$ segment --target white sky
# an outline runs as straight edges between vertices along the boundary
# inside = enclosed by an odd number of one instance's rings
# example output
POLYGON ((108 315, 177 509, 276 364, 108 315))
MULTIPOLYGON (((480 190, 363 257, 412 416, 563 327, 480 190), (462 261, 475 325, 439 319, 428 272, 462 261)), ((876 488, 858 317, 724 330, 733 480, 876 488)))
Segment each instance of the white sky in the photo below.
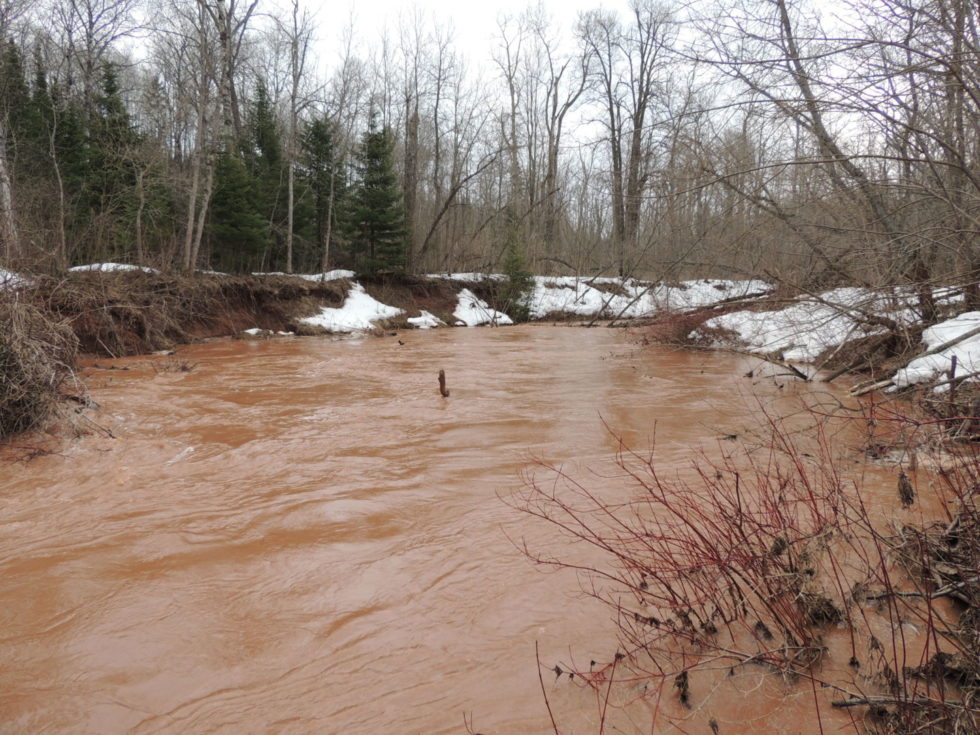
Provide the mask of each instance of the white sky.
POLYGON ((441 25, 452 25, 454 32, 454 46, 471 65, 484 67, 490 64, 494 38, 499 35, 498 19, 506 15, 517 15, 527 8, 540 2, 565 40, 570 38, 579 12, 599 8, 612 10, 624 17, 629 5, 628 0, 416 0, 410 3, 399 0, 356 0, 356 2, 337 2, 319 7, 316 12, 323 53, 330 54, 329 46, 336 41, 342 29, 348 25, 353 12, 355 34, 358 39, 372 45, 379 39, 386 24, 394 32, 399 16, 412 16, 416 8, 431 28, 430 19, 434 19, 441 25))

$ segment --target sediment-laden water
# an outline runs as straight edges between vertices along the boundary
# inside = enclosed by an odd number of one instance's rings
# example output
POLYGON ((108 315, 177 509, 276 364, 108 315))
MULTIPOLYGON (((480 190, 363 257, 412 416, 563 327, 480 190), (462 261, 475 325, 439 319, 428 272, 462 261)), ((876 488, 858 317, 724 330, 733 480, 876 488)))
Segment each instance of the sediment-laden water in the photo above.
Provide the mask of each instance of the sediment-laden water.
MULTIPOLYGON (((224 341, 184 348, 176 355, 99 362, 128 370, 87 369, 86 379, 101 410, 87 414, 116 437, 96 431, 61 445, 59 453, 0 467, 0 731, 12 733, 462 733, 539 733, 551 731, 534 660, 537 641, 543 663, 610 657, 617 648, 609 611, 581 594, 574 575, 542 573, 519 552, 522 539, 560 554, 565 540, 500 500, 520 486, 519 471, 537 457, 615 489, 613 430, 641 448, 655 440, 660 463, 686 463, 694 446, 745 429, 746 357, 637 347, 622 330, 537 326, 506 329, 452 329, 382 338, 224 341), (451 396, 440 397, 436 374, 445 369, 451 396)), ((798 711, 812 709, 812 696, 785 706, 779 681, 764 684, 755 705, 739 705, 721 732, 757 732, 760 711, 783 708, 767 723, 800 722, 798 711)), ((544 680, 551 702, 570 732, 593 732, 594 696, 551 675, 544 680)), ((797 386, 762 380, 752 388, 764 401, 783 401, 797 386)))

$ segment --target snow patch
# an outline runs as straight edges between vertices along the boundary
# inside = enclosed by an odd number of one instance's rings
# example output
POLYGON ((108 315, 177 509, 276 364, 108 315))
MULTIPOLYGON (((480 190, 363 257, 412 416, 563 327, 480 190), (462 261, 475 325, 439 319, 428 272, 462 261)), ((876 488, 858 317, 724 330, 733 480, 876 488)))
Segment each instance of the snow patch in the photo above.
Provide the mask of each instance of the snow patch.
POLYGON ((469 282, 481 282, 485 280, 502 280, 506 279, 506 275, 502 274, 491 274, 476 272, 462 272, 458 273, 443 273, 427 274, 426 277, 438 279, 469 282))
POLYGON ((401 309, 381 303, 369 295, 359 283, 354 283, 342 307, 338 308, 324 307, 319 315, 303 319, 303 323, 319 327, 331 332, 349 332, 373 329, 375 321, 391 318, 403 313, 401 309))
POLYGON ((809 300, 793 304, 781 310, 765 312, 739 311, 713 318, 705 323, 705 327, 729 330, 735 333, 739 342, 752 352, 782 354, 783 358, 790 361, 812 361, 827 348, 838 345, 850 339, 881 331, 858 323, 839 308, 809 300))
POLYGON ((22 286, 28 285, 28 281, 19 275, 11 271, 0 269, 0 290, 7 289, 11 289, 22 286))
POLYGON ((757 293, 767 293, 773 289, 771 284, 758 280, 737 281, 718 279, 702 279, 691 281, 685 281, 675 285, 659 285, 653 289, 653 298, 658 308, 673 310, 692 309, 710 305, 723 300, 742 297, 757 293))
MULTIPOLYGON (((930 380, 949 370, 954 354, 957 359, 957 374, 963 375, 980 370, 980 334, 968 338, 936 354, 917 358, 896 373, 893 384, 898 388, 930 380)), ((973 311, 963 313, 951 319, 929 327, 923 332, 922 340, 928 350, 955 339, 974 329, 980 328, 980 312, 973 311)))
POLYGON ((501 325, 509 325, 513 323, 507 315, 493 309, 469 290, 464 288, 458 295, 458 304, 452 315, 464 325, 470 327, 486 324, 501 325))
POLYGON ((425 310, 420 310, 420 316, 408 318, 406 322, 419 329, 429 329, 447 325, 442 320, 425 310))
POLYGON ((138 271, 146 273, 160 273, 157 269, 144 266, 107 262, 105 263, 96 263, 77 266, 68 269, 71 272, 129 272, 138 271))
POLYGON ((539 319, 550 313, 562 313, 593 317, 638 318, 653 316, 658 310, 676 310, 691 309, 712 304, 722 300, 771 290, 772 286, 762 281, 735 281, 712 279, 682 282, 670 285, 654 284, 634 279, 604 278, 537 277, 529 302, 531 317, 539 319), (597 289, 593 284, 614 286, 613 292, 597 289))
POLYGON ((288 274, 284 272, 255 272, 250 275, 257 276, 271 276, 292 277, 314 282, 322 282, 343 279, 349 279, 355 276, 354 271, 341 269, 337 269, 329 271, 313 274, 288 274))

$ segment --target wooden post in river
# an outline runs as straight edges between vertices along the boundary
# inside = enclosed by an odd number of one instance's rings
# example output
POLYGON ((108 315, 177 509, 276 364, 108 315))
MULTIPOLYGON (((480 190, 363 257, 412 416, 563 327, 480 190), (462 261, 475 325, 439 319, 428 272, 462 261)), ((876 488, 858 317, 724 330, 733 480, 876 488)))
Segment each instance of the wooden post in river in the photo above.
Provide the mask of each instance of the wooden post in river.
POLYGON ((446 379, 444 370, 440 370, 438 375, 439 385, 440 394, 445 398, 449 397, 450 393, 446 386, 446 379))

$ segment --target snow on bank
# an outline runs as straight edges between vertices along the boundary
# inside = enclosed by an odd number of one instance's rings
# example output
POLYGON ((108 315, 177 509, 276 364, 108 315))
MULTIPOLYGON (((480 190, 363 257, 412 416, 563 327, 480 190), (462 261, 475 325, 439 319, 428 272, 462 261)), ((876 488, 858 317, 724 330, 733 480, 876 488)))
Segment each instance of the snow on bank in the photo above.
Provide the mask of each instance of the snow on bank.
POLYGON ((737 342, 749 351, 767 354, 779 353, 788 361, 813 361, 823 351, 842 342, 868 334, 859 324, 836 308, 813 301, 803 301, 778 311, 763 312, 737 311, 708 320, 704 326, 710 329, 720 328, 735 333, 737 342))
POLYGON ((592 317, 625 318, 640 318, 652 316, 659 310, 673 310, 692 309, 712 304, 722 300, 771 290, 771 285, 761 281, 702 280, 681 282, 672 285, 654 284, 633 279, 558 277, 535 277, 529 307, 532 318, 540 319, 551 313, 561 313, 592 317), (608 286, 606 290, 596 288, 593 284, 608 286))
POLYGON ((453 314, 454 318, 458 320, 457 324, 464 325, 470 327, 486 324, 501 325, 509 325, 513 323, 509 316, 493 309, 469 290, 464 288, 458 295, 458 304, 453 314))
MULTIPOLYGON (((912 290, 875 291, 863 288, 848 287, 835 289, 815 296, 801 296, 779 311, 736 311, 708 320, 703 326, 709 329, 720 328, 734 333, 734 340, 749 351, 765 354, 778 354, 788 361, 812 362, 824 351, 854 339, 885 332, 887 327, 870 323, 869 317, 879 317, 904 325, 914 324, 920 318, 915 308, 916 296, 912 290)), ((947 289, 943 294, 937 293, 937 298, 949 301, 954 297, 947 289)), ((944 340, 938 338, 934 344, 941 344, 944 340)), ((722 347, 724 340, 715 343, 722 347)))
POLYGON ((416 328, 421 329, 425 329, 436 328, 442 326, 446 326, 446 323, 437 317, 425 310, 420 310, 420 317, 412 317, 407 319, 407 322, 416 328))
POLYGON ((313 282, 322 282, 343 279, 352 279, 355 275, 354 271, 340 269, 337 269, 326 272, 313 274, 289 274, 282 272, 255 272, 250 275, 257 276, 273 276, 294 277, 313 282))
POLYGON ((753 294, 767 293, 773 289, 772 285, 764 281, 756 280, 737 281, 718 279, 700 279, 702 280, 685 281, 675 285, 658 285, 653 290, 653 298, 657 307, 661 309, 678 310, 699 308, 725 300, 744 297, 753 294))
MULTIPOLYGON (((953 356, 957 357, 957 374, 962 376, 980 370, 980 334, 976 334, 938 353, 917 358, 896 373, 894 383, 897 388, 931 380, 950 370, 953 356)), ((974 311, 961 314, 951 319, 929 327, 923 332, 922 339, 927 351, 963 336, 972 331, 980 328, 980 312, 974 311)))
POLYGON ((556 313, 573 314, 583 316, 598 316, 606 310, 607 304, 614 296, 593 287, 586 280, 573 277, 534 277, 534 286, 528 301, 529 314, 532 319, 540 319, 550 314, 556 313))
POLYGON ((450 273, 439 273, 427 274, 426 277, 431 278, 455 281, 472 282, 481 282, 485 280, 503 280, 507 277, 503 274, 491 274, 476 272, 468 272, 450 273))
POLYGON ((107 262, 105 263, 96 263, 77 266, 69 268, 69 272, 113 272, 138 271, 151 274, 160 273, 156 269, 144 266, 107 262))
POLYGON ((19 275, 11 271, 0 269, 0 290, 7 289, 11 289, 22 286, 26 286, 30 283, 19 275))
POLYGON ((302 323, 322 328, 331 332, 348 332, 373 329, 375 321, 391 318, 404 312, 401 309, 381 303, 369 296, 360 284, 355 283, 349 292, 342 307, 338 308, 322 308, 320 314, 300 320, 302 323))

